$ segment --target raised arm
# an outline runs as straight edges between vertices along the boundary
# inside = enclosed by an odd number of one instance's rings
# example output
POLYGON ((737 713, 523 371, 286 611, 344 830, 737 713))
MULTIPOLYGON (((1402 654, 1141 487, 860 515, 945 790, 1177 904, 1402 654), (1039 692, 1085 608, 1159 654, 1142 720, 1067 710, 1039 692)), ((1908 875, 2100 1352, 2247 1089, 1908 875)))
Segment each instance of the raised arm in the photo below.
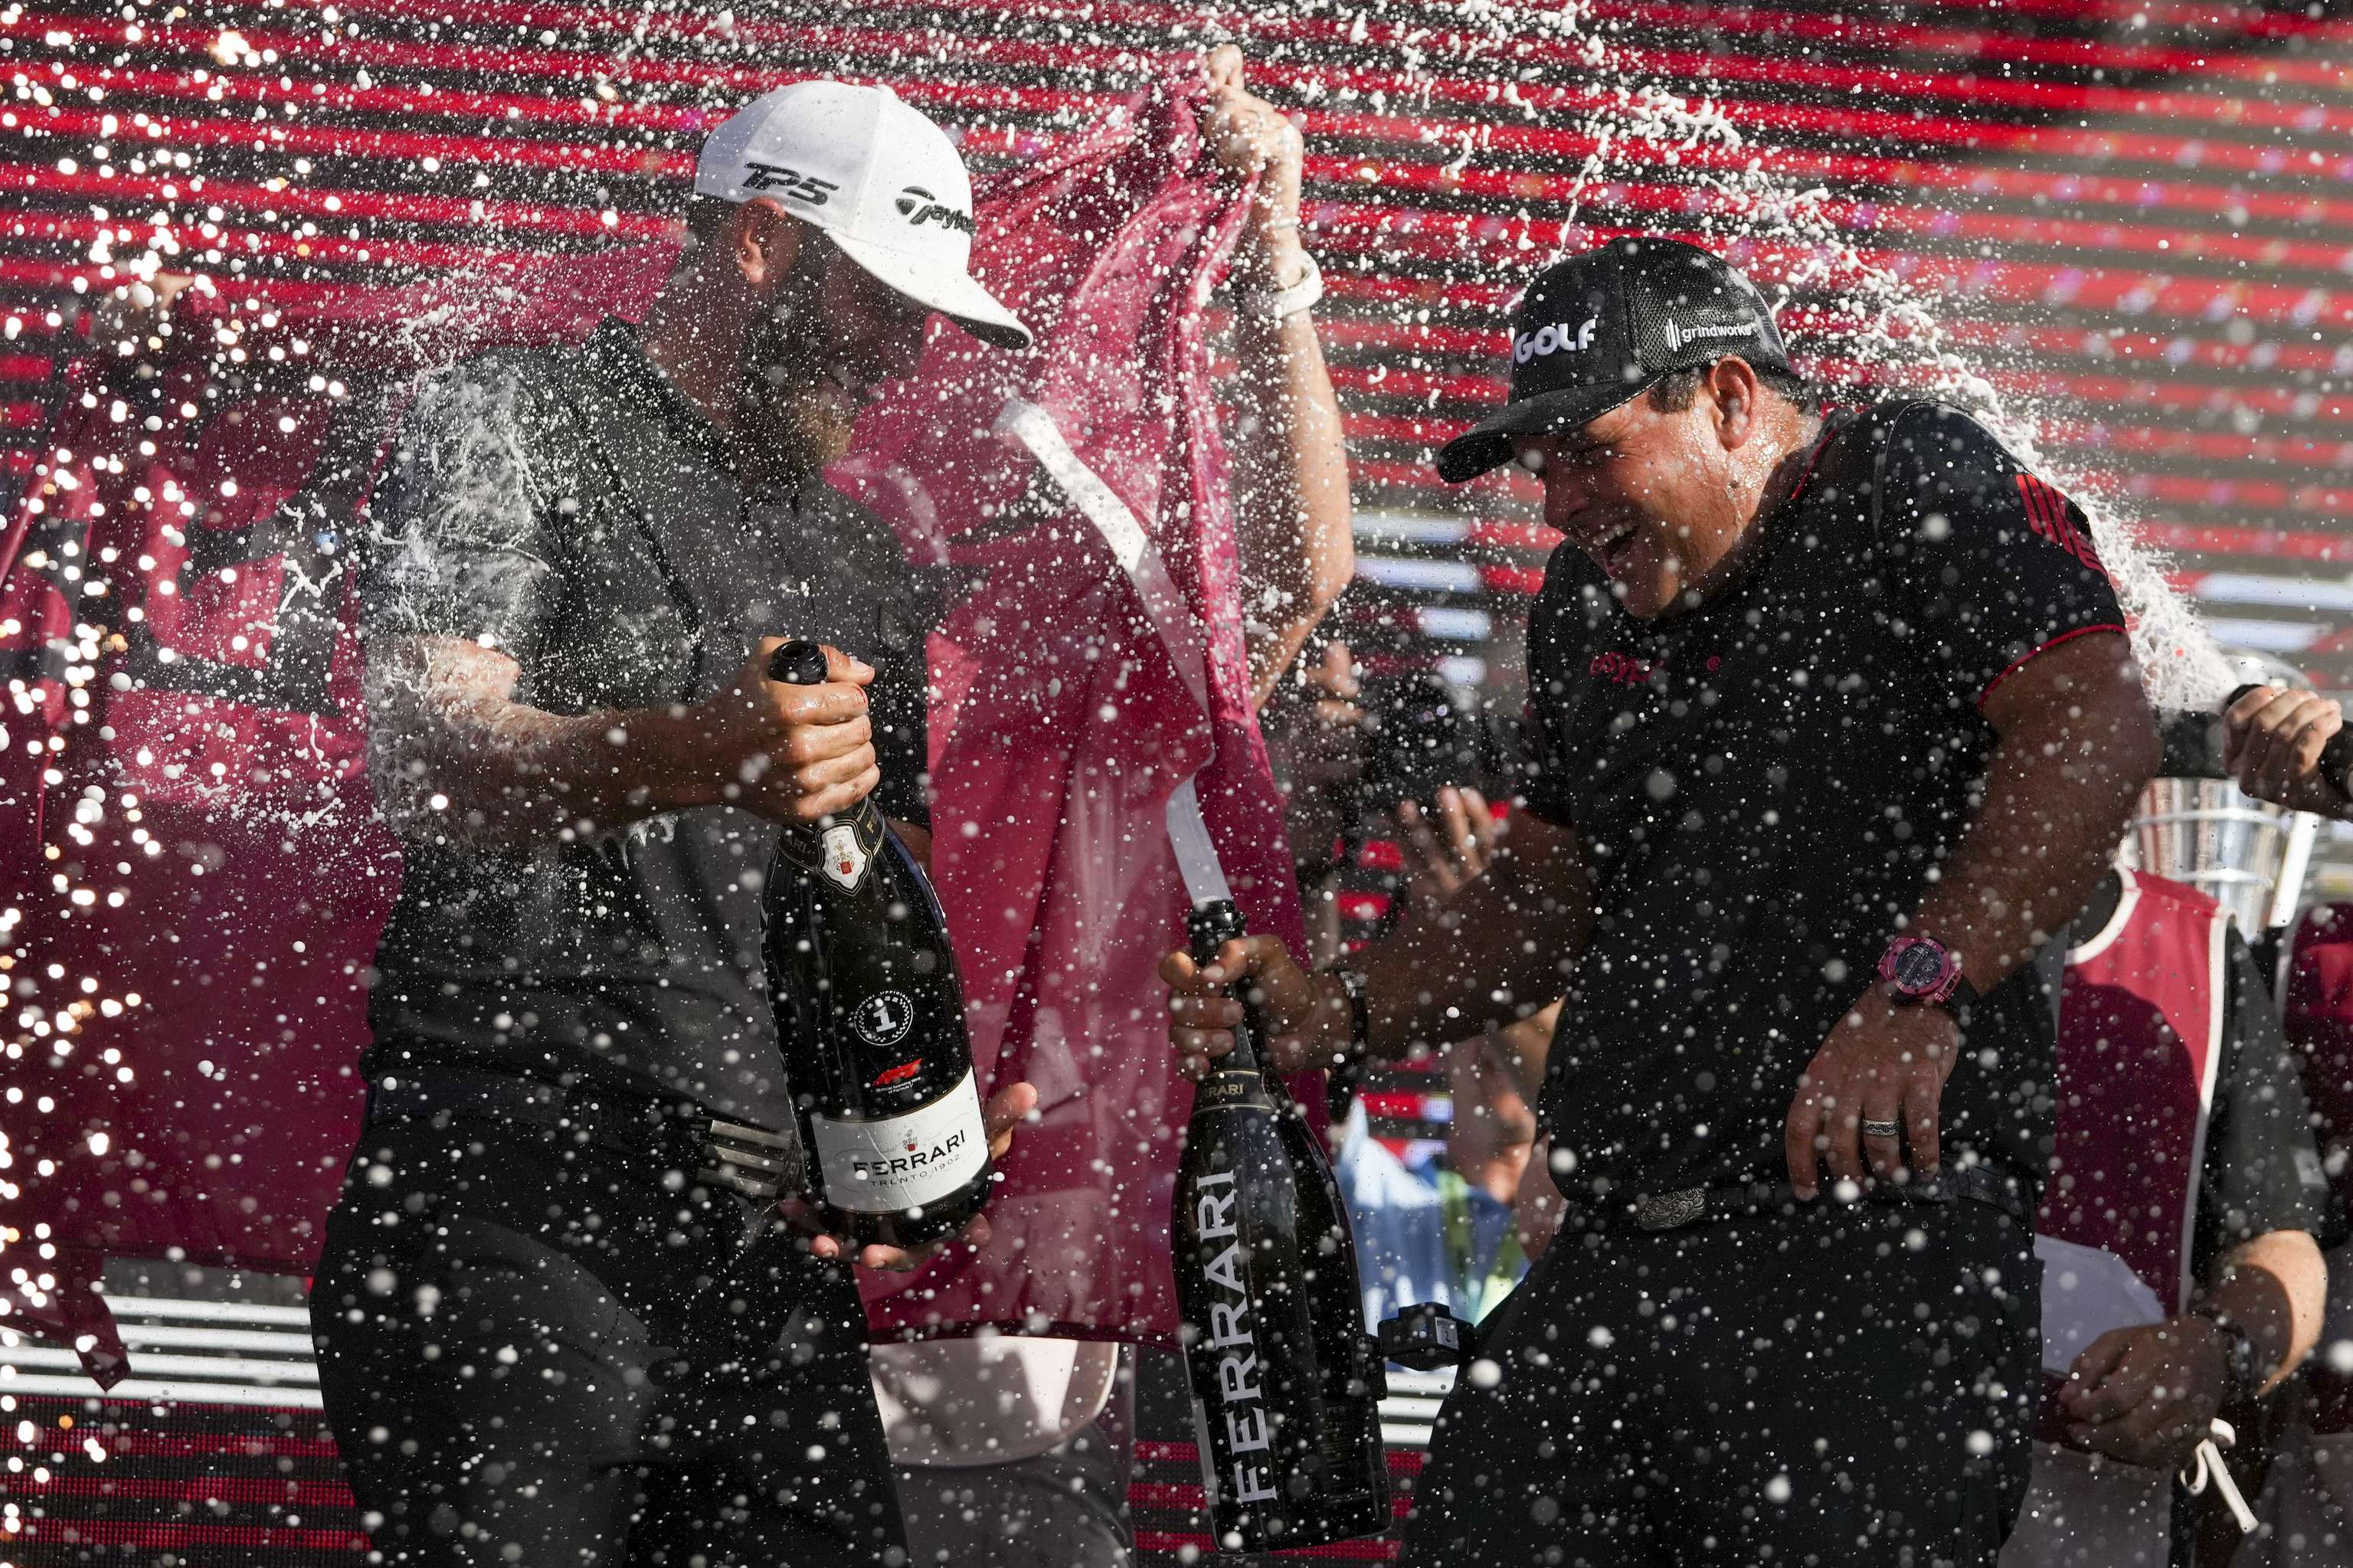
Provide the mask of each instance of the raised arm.
POLYGON ((1277 315, 1271 302, 1309 276, 1313 265, 1300 239, 1301 148, 1300 133, 1272 106, 1243 90, 1241 53, 1228 45, 1212 54, 1208 72, 1219 95, 1208 129, 1213 152, 1223 164, 1254 185, 1253 206, 1234 260, 1238 386, 1236 520, 1253 701, 1261 704, 1354 575, 1352 512, 1340 412, 1310 310, 1277 315))

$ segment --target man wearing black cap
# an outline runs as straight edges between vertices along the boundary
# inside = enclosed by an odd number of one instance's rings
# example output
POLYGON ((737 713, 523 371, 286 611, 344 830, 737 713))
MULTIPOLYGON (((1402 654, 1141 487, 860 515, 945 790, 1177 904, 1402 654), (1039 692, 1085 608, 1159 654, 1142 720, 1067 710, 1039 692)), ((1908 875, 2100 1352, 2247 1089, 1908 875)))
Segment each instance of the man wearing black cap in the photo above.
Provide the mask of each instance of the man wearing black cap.
POLYGON ((1232 944, 1206 969, 1172 955, 1172 1042, 1193 1067, 1226 1049, 1237 1010, 1217 990, 1246 971, 1261 986, 1280 1062, 1298 1066, 1454 1038, 1566 996, 1540 1113, 1568 1217, 1556 1244, 1483 1328, 1479 1354, 1442 1411, 1405 1544, 1409 1563, 1991 1563, 2022 1495, 2033 1425, 2039 1283, 2031 1234, 2050 1138, 2055 1016, 2045 948, 2083 904, 2159 753, 2118 609, 2080 511, 1964 413, 1928 402, 1821 414, 1753 284, 1715 256, 1671 240, 1621 239, 1541 273, 1515 315, 1508 407, 1440 451, 1440 471, 1458 482, 1516 459, 1543 478, 1546 521, 1565 535, 1530 625, 1526 795, 1497 867, 1453 903, 1443 933, 1412 921, 1339 971, 1304 975, 1270 941, 1232 944))

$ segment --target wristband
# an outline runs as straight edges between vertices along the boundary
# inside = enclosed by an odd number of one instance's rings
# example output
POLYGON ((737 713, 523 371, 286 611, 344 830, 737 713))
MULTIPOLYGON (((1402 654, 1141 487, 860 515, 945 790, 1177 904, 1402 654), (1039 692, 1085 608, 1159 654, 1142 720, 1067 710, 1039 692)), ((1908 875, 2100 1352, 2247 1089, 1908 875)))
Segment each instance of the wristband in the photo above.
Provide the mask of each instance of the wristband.
POLYGON ((1324 971, 1337 979, 1345 1000, 1349 1020, 1348 1058, 1362 1059, 1368 1052, 1370 1014, 1366 979, 1361 972, 1342 966, 1335 966, 1324 971))
POLYGON ((1324 284, 1320 268, 1312 254, 1302 251, 1305 270, 1298 281, 1278 291, 1252 291, 1242 294, 1240 302, 1242 307, 1268 321, 1278 322, 1312 308, 1323 297, 1324 284))
POLYGON ((2206 1302, 2192 1308, 2190 1315, 2203 1318, 2213 1325, 2223 1344, 2227 1384, 2223 1403, 2227 1406, 2253 1399, 2259 1391, 2268 1370, 2263 1363, 2263 1358, 2244 1326, 2222 1310, 2206 1302))

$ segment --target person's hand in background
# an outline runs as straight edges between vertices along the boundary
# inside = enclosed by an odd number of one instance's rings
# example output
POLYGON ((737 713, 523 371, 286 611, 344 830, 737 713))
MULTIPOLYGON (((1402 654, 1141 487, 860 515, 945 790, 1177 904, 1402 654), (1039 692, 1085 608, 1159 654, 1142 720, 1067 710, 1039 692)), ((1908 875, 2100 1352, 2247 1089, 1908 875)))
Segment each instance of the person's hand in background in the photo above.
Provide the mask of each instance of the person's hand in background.
POLYGON ((1301 665, 1295 677, 1284 680, 1261 712, 1261 725, 1276 779, 1286 796, 1284 810, 1295 862, 1306 872, 1328 869, 1337 844, 1354 825, 1353 810, 1366 762, 1364 692, 1348 643, 1334 639, 1301 665))
POLYGON ((1340 951, 1340 926, 1335 897, 1343 854, 1351 838, 1366 758, 1363 689, 1348 643, 1334 639, 1279 684, 1260 715, 1274 779, 1285 796, 1284 817, 1298 879, 1308 946, 1316 968, 1331 962, 1340 951))
POLYGON ((2338 819, 2353 819, 2353 799, 2322 772, 2321 757, 2327 741, 2344 727, 2340 704, 2311 691, 2257 686, 2225 711, 2225 767, 2242 789, 2258 800, 2338 819))
POLYGON ((1500 852, 1507 826, 1502 814, 1475 789, 1450 784, 1438 790, 1434 812, 1409 798, 1396 807, 1408 896, 1423 915, 1443 920, 1443 910, 1472 880, 1484 874, 1500 852))
POLYGON ((1514 1221, 1524 1255, 1532 1266, 1550 1244, 1563 1219, 1563 1199, 1549 1170, 1550 1139, 1539 1139, 1521 1170, 1514 1202, 1514 1221))

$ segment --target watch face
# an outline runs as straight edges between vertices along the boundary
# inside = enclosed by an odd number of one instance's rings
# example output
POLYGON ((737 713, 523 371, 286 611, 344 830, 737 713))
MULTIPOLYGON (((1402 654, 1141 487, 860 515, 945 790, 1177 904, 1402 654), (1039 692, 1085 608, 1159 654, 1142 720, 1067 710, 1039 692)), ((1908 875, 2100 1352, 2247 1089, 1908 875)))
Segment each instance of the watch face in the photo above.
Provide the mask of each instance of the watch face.
POLYGON ((1894 956, 1892 979, 1897 987, 1910 993, 1925 993, 1934 989, 1943 978, 1946 966, 1943 957, 1935 948, 1925 943, 1915 943, 1894 956))

